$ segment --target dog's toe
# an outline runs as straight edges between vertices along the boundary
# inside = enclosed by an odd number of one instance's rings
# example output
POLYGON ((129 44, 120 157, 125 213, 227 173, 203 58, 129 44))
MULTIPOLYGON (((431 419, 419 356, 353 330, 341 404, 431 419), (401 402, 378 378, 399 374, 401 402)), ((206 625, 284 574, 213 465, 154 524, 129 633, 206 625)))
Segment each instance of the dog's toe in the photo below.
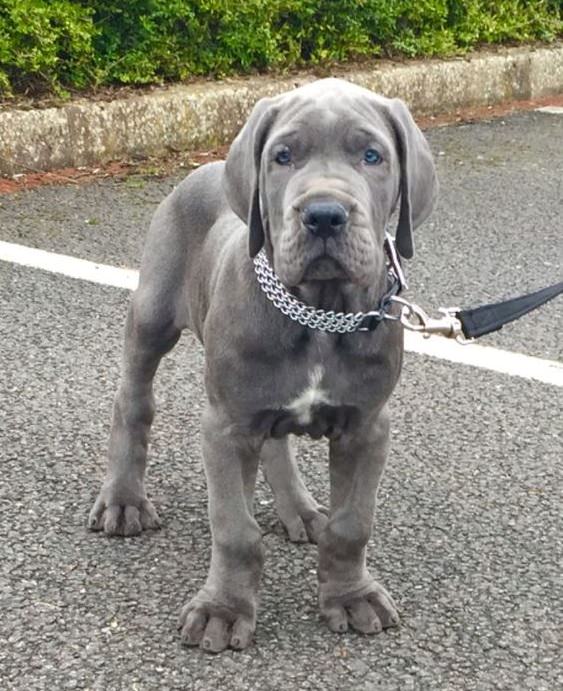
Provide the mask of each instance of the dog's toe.
POLYGON ((190 610, 188 605, 183 608, 178 621, 178 628, 180 631, 181 639, 184 644, 190 646, 196 646, 200 644, 204 633, 208 618, 205 612, 198 610, 190 610))
POLYGON ((243 617, 239 617, 234 624, 232 628, 232 632, 230 642, 230 647, 237 650, 242 650, 250 645, 254 632, 254 624, 250 619, 243 617))
POLYGON ((119 535, 126 535, 124 522, 122 519, 122 515, 124 511, 123 507, 116 505, 108 505, 105 510, 105 514, 103 526, 104 532, 108 535, 112 536, 119 535))
POLYGON ((220 616, 212 616, 209 620, 202 638, 200 646, 203 650, 213 653, 221 652, 228 647, 230 639, 230 626, 227 620, 220 616))
POLYGON ((160 528, 161 526, 159 517, 151 502, 147 498, 141 503, 140 512, 140 520, 143 530, 155 530, 160 528))
POLYGON ((300 516, 297 515, 288 520, 284 525, 290 541, 296 543, 305 543, 309 541, 308 534, 304 523, 300 516))
POLYGON ((325 608, 323 612, 324 617, 330 629, 336 633, 345 633, 348 629, 348 618, 346 612, 342 606, 334 606, 329 608, 325 608))
POLYGON ((351 603, 347 608, 348 615, 350 623, 355 630, 365 634, 372 634, 380 632, 383 629, 381 623, 374 609, 366 599, 362 598, 351 603))

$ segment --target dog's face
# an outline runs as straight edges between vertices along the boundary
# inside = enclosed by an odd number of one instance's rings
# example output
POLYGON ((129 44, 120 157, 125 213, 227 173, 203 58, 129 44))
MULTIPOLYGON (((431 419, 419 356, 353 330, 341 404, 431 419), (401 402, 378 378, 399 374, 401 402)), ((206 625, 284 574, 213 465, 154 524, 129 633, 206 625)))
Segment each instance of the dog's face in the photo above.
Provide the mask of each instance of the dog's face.
POLYGON ((344 280, 367 287, 373 284, 384 268, 383 244, 385 228, 400 196, 401 210, 397 236, 399 249, 405 257, 412 255, 412 227, 423 221, 431 209, 436 187, 433 163, 426 143, 403 103, 379 97, 369 91, 340 80, 329 79, 319 81, 273 99, 265 99, 257 104, 247 124, 233 144, 226 166, 227 193, 233 209, 248 223, 250 231, 250 252, 253 256, 265 241, 272 255, 275 271, 283 283, 291 287, 310 280, 344 280))
POLYGON ((287 286, 294 286, 306 280, 341 279, 368 286, 372 285, 384 262, 383 243, 385 226, 398 199, 399 181, 399 166, 391 131, 374 112, 369 123, 353 107, 362 107, 361 100, 348 98, 337 99, 329 89, 319 99, 310 98, 291 109, 286 117, 281 117, 271 132, 262 154, 260 167, 261 177, 260 184, 264 224, 273 252, 274 270, 287 286))

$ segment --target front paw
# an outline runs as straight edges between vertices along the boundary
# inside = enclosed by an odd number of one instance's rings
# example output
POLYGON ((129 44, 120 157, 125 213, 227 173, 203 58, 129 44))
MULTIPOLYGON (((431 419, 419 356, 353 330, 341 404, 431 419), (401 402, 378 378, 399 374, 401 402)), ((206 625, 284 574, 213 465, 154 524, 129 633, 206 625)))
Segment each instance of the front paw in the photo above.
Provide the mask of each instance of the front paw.
POLYGON ((350 626, 357 631, 364 634, 376 634, 387 628, 397 626, 399 622, 399 616, 394 603, 388 592, 378 583, 370 578, 370 582, 357 589, 350 588, 341 593, 335 592, 335 588, 324 584, 320 585, 320 605, 321 613, 331 630, 338 633, 346 632, 350 626))
POLYGON ((223 603, 220 598, 203 588, 195 597, 184 606, 178 620, 178 628, 181 632, 181 639, 184 644, 190 646, 198 646, 206 652, 218 653, 229 647, 236 650, 241 650, 249 646, 252 640, 256 624, 256 607, 251 601, 242 599, 228 604, 223 603))
POLYGON ((89 515, 88 528, 94 531, 101 531, 110 536, 131 536, 136 535, 147 529, 158 529, 161 525, 157 512, 142 490, 133 490, 127 487, 123 487, 111 482, 106 482, 100 492, 89 515))

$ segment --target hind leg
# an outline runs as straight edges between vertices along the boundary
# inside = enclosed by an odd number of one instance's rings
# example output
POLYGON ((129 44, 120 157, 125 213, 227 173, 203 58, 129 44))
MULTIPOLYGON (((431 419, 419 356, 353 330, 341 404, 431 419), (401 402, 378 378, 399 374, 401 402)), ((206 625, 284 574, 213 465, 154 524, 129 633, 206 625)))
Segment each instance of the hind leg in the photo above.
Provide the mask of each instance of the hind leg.
POLYGON ((273 492, 278 515, 288 534, 289 538, 292 542, 311 542, 316 543, 327 522, 326 510, 317 503, 304 484, 300 476, 290 438, 286 437, 282 439, 269 439, 264 443, 261 453, 264 475, 273 492))
POLYGON ((145 470, 150 428, 154 414, 153 380, 161 359, 175 344, 188 321, 184 299, 188 234, 182 219, 177 215, 175 198, 172 194, 160 206, 155 214, 148 234, 142 261, 139 287, 133 295, 126 322, 120 386, 115 399, 109 445, 106 477, 89 517, 88 526, 93 530, 103 531, 109 535, 136 535, 144 529, 159 527, 158 516, 145 492, 145 470))
POLYGON ((159 527, 158 515, 145 493, 145 469, 149 434, 154 412, 153 379, 162 356, 172 348, 179 338, 180 330, 165 310, 154 310, 151 306, 155 301, 143 297, 143 293, 135 294, 129 310, 126 323, 121 382, 115 399, 108 454, 108 463, 105 481, 90 513, 88 525, 90 529, 103 531, 109 535, 135 535, 146 529, 159 527))

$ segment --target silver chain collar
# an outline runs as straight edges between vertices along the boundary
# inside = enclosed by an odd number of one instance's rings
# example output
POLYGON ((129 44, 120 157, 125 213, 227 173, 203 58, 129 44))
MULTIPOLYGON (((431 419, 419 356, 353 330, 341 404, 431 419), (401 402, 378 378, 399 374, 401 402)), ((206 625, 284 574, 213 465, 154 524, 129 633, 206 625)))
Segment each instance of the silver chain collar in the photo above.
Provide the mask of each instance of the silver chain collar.
MULTIPOLYGON (((348 333, 373 330, 365 325, 367 317, 373 323, 386 319, 396 321, 399 317, 388 314, 384 305, 368 312, 349 313, 329 311, 312 307, 301 301, 291 294, 275 274, 268 260, 265 250, 263 248, 254 258, 254 266, 257 279, 265 295, 282 313, 300 324, 309 328, 331 333, 348 333)), ((393 238, 387 232, 385 246, 389 260, 388 271, 388 276, 393 285, 397 285, 397 293, 407 286, 396 251, 393 238)), ((390 296, 388 300, 392 302, 394 296, 390 296)))

